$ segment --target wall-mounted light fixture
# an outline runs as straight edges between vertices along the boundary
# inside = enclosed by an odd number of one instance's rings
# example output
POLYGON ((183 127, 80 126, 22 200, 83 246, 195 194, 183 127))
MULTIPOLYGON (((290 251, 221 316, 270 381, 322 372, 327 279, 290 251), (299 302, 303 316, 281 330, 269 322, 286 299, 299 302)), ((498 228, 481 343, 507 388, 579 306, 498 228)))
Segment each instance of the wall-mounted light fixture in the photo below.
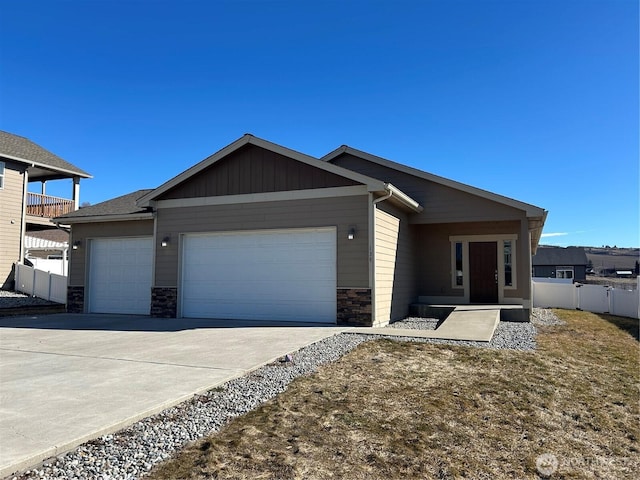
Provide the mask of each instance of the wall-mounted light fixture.
POLYGON ((356 228, 352 226, 352 227, 349 228, 348 234, 347 236, 348 240, 352 240, 355 238, 356 232, 356 228))
POLYGON ((161 244, 162 247, 167 247, 169 245, 170 241, 170 237, 168 236, 167 236, 162 239, 161 244))
POLYGON ((73 242, 72 247, 73 250, 77 250, 82 244, 80 240, 77 240, 73 242))

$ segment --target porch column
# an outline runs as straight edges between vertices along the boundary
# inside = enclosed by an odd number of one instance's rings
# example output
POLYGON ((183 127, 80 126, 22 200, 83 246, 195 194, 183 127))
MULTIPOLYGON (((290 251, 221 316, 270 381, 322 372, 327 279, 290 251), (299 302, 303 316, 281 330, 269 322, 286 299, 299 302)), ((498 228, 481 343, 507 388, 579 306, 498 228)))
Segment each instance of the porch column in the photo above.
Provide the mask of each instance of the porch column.
POLYGON ((518 258, 521 264, 516 267, 523 273, 522 279, 525 280, 526 289, 523 293, 523 299, 524 303, 523 307, 531 309, 533 306, 533 294, 532 271, 532 235, 529 226, 529 220, 526 218, 521 221, 521 242, 523 255, 518 258))
POLYGON ((25 238, 26 224, 27 202, 27 197, 29 177, 28 171, 29 170, 25 169, 23 175, 23 187, 22 210, 21 215, 20 236, 20 240, 19 257, 18 261, 21 265, 23 263, 25 252, 25 238))
POLYGON ((41 193, 42 195, 46 195, 46 181, 44 180, 42 181, 41 182, 41 193))
POLYGON ((72 197, 74 205, 74 210, 78 210, 79 208, 80 185, 80 177, 74 175, 73 180, 73 195, 72 197))

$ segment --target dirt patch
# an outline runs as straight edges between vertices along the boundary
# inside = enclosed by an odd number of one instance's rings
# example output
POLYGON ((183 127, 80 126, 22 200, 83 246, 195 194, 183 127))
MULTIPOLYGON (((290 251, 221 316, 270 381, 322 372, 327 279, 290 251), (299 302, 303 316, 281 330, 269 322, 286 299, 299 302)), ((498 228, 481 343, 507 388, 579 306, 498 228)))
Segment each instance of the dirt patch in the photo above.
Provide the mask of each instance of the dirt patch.
POLYGON ((539 327, 537 352, 501 351, 441 345, 378 341, 364 344, 335 363, 321 368, 317 374, 297 379, 286 392, 251 413, 233 421, 220 432, 182 451, 175 459, 154 469, 151 479, 193 479, 216 478, 261 479, 541 478, 547 472, 554 478, 634 478, 640 467, 638 444, 640 433, 638 342, 617 324, 616 317, 604 317, 584 312, 559 311, 563 325, 539 327))

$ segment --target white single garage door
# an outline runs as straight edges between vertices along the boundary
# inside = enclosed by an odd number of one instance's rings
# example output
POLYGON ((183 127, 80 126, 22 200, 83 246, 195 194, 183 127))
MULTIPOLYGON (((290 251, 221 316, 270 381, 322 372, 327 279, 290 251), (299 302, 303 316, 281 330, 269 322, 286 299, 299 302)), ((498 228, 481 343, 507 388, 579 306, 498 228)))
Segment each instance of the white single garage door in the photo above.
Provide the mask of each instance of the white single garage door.
POLYGON ((336 323, 336 228, 323 228, 191 235, 184 235, 183 243, 181 305, 182 317, 205 318, 290 321, 336 323))
POLYGON ((122 238, 94 239, 90 241, 89 264, 89 297, 88 310, 92 313, 149 314, 151 294, 153 241, 151 237, 137 238, 122 238))

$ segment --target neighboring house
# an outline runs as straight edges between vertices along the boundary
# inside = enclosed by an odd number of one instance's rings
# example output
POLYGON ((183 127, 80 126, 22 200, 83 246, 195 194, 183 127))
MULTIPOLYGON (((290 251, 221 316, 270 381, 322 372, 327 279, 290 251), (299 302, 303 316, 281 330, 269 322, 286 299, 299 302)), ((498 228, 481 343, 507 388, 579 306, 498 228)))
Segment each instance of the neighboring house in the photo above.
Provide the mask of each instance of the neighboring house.
POLYGON ((50 221, 53 217, 65 214, 77 209, 79 202, 79 183, 81 178, 90 178, 89 174, 41 147, 26 138, 9 133, 0 130, 0 289, 13 289, 14 276, 13 272, 15 263, 23 261, 25 257, 25 234, 33 230, 52 229, 57 226, 50 221), (62 198, 46 195, 46 182, 71 178, 73 183, 70 200, 62 198), (40 193, 32 193, 29 188, 38 182, 40 193))
POLYGON ((52 273, 66 276, 68 269, 68 233, 59 229, 47 230, 28 232, 24 239, 25 251, 24 261, 27 265, 31 264, 34 268, 52 273))
POLYGON ((548 246, 540 246, 532 259, 533 271, 533 277, 544 278, 570 279, 573 281, 585 281, 589 262, 583 247, 567 247, 567 248, 548 246))
POLYGON ((406 316, 413 302, 457 304, 498 304, 521 305, 519 320, 528 320, 531 306, 531 256, 537 246, 547 213, 540 208, 449 180, 344 146, 319 159, 309 156, 247 134, 154 190, 142 190, 59 217, 55 221, 71 225, 71 251, 67 309, 72 312, 133 313, 172 317, 300 321, 379 326, 406 316))

